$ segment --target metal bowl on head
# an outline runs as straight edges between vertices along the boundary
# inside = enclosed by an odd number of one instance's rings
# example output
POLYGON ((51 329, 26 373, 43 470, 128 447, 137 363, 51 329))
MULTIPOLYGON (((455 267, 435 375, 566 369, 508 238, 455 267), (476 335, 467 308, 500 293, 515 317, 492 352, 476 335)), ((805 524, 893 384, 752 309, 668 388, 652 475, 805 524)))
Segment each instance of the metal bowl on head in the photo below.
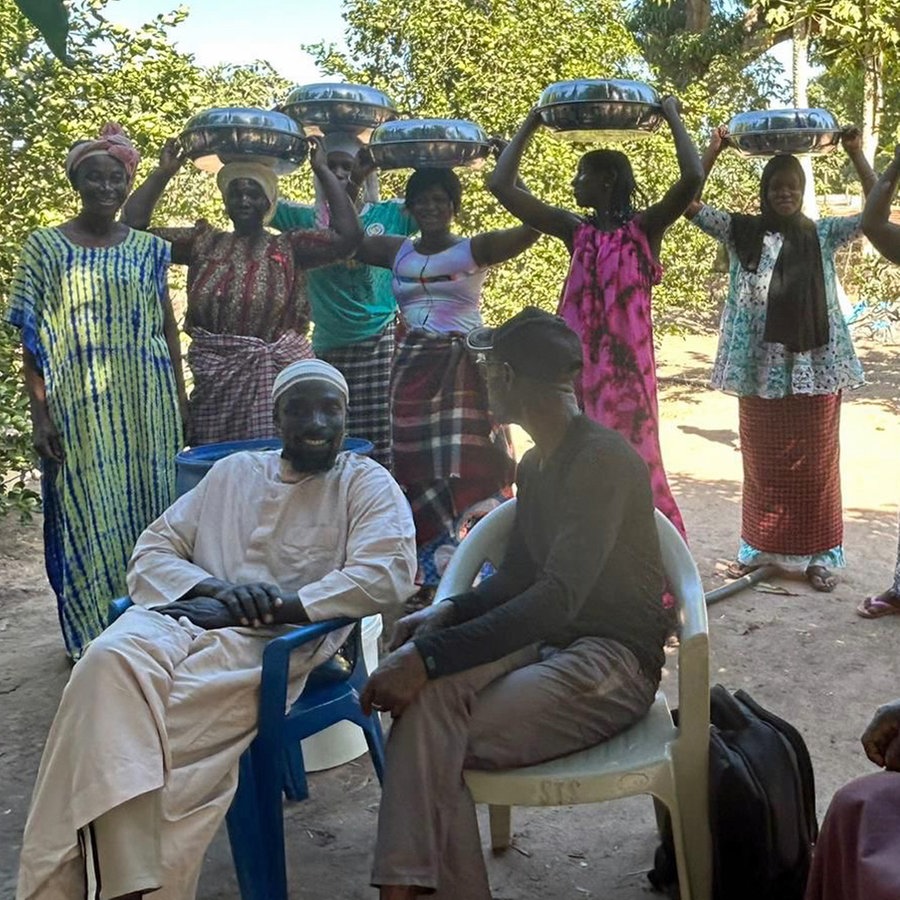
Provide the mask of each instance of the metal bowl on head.
POLYGON ((584 142, 633 139, 647 136, 656 131, 664 119, 659 96, 653 88, 643 82, 623 79, 577 79, 550 84, 542 93, 538 103, 542 121, 561 138, 573 142, 584 142))
POLYGON ((398 114, 391 99, 383 92, 368 86, 345 83, 319 83, 298 86, 292 90, 280 108, 283 112, 302 125, 305 132, 314 135, 332 132, 347 132, 364 141, 368 140, 373 129, 386 122, 396 119, 398 114))
POLYGON ((215 173, 227 162, 251 160, 269 166, 279 175, 287 174, 298 168, 308 155, 308 146, 303 129, 292 119, 280 112, 253 108, 211 108, 192 117, 178 138, 185 153, 199 169, 215 173))
POLYGON ((808 154, 822 155, 832 151, 840 141, 842 130, 833 114, 822 108, 788 108, 744 112, 733 117, 728 126, 728 144, 744 156, 753 157, 765 157, 782 154, 808 154))
POLYGON ((408 119, 389 122, 378 127, 372 134, 369 149, 377 166, 382 169, 477 167, 490 155, 490 145, 488 137, 482 128, 471 121, 458 119, 408 119))

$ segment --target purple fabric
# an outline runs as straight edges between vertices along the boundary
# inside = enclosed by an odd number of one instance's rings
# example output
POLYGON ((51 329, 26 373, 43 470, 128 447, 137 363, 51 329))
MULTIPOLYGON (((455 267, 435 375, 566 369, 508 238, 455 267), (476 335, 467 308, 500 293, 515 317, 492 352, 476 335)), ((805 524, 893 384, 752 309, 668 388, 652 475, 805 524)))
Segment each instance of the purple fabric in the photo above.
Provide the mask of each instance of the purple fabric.
POLYGON ((879 772, 853 781, 841 788, 833 797, 821 829, 813 860, 805 900, 897 900, 900 896, 900 772, 879 772))

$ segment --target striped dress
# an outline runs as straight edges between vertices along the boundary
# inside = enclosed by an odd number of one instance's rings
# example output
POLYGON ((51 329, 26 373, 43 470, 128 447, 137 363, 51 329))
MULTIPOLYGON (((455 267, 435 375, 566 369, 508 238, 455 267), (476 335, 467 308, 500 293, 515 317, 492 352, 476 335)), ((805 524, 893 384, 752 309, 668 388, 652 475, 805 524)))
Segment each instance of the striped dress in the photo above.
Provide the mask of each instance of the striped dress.
POLYGON ((174 457, 182 444, 174 374, 163 331, 163 304, 170 247, 156 236, 132 230, 122 242, 111 247, 93 248, 73 244, 58 228, 42 228, 28 235, 11 285, 7 321, 18 328, 45 381, 49 414, 60 435, 66 461, 43 463, 45 557, 48 576, 57 597, 60 620, 68 654, 77 660, 88 642, 103 630, 109 600, 125 593, 125 568, 138 534, 174 500, 174 457))

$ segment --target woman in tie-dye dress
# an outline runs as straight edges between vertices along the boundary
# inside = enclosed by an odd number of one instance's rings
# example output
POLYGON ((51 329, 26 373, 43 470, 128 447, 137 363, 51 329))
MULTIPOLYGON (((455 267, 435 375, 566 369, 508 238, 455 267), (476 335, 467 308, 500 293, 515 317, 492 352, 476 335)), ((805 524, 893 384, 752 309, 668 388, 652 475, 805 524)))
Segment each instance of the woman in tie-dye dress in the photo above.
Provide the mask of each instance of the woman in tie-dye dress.
POLYGON ((181 446, 179 396, 183 397, 176 324, 165 286, 170 251, 167 242, 115 221, 127 194, 139 156, 118 126, 107 126, 98 140, 76 143, 66 159, 66 172, 82 203, 78 215, 59 226, 38 229, 27 237, 12 284, 6 319, 21 331, 25 381, 31 408, 34 444, 42 461, 45 553, 48 576, 55 593, 67 652, 75 660, 105 625, 109 600, 125 593, 125 568, 138 535, 175 500, 175 456, 181 446))
POLYGON ((517 179, 520 160, 527 145, 542 120, 538 109, 531 112, 500 158, 488 186, 506 208, 529 226, 562 239, 570 253, 571 261, 558 312, 582 339, 585 362, 579 390, 586 415, 625 436, 649 466, 656 507, 684 534, 683 522, 667 481, 659 445, 657 391, 650 302, 652 287, 659 282, 663 271, 658 260, 663 234, 683 213, 703 182, 698 153, 680 118, 678 101, 666 96, 661 105, 673 136, 681 176, 659 202, 639 211, 633 206, 638 191, 628 158, 619 151, 602 149, 583 155, 572 184, 577 205, 595 210, 589 217, 549 205, 534 197, 517 179))

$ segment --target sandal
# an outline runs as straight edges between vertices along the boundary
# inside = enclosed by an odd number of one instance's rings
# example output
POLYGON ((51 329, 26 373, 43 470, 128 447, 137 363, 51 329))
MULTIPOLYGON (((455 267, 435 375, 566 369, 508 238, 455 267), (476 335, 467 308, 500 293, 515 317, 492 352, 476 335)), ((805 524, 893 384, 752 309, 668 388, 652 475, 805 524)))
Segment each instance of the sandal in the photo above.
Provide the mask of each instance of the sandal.
POLYGON ((825 566, 819 565, 811 565, 807 567, 805 575, 808 582, 816 591, 823 592, 832 592, 838 584, 838 580, 825 566))
POLYGON ((892 589, 876 596, 868 596, 856 607, 856 613, 861 617, 867 619, 875 619, 892 615, 900 614, 900 598, 895 595, 892 589), (896 602, 887 599, 883 599, 887 596, 891 596, 895 598, 896 602))
POLYGON ((753 565, 746 565, 733 560, 725 569, 725 577, 732 579, 738 579, 746 576, 760 567, 753 565))

